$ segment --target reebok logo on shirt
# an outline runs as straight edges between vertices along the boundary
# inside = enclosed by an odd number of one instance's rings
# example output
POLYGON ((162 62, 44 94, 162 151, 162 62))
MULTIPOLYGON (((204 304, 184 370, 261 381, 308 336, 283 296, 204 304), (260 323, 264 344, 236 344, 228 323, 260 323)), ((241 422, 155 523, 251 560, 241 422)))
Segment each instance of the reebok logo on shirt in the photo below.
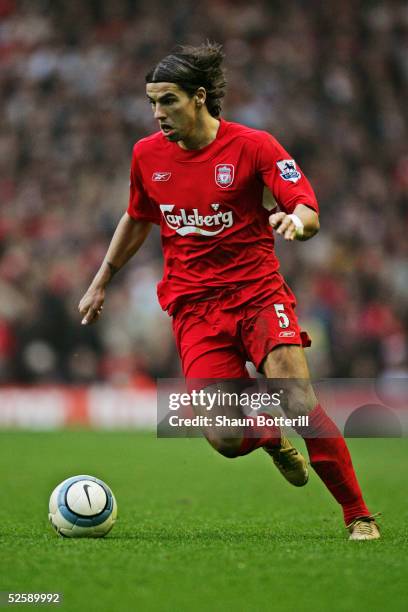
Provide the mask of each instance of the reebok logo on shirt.
MULTIPOLYGON (((187 211, 183 208, 179 209, 179 214, 174 214, 172 210, 176 207, 171 204, 161 204, 160 208, 168 227, 172 229, 177 233, 182 236, 190 234, 200 234, 206 236, 214 236, 221 233, 224 229, 229 228, 233 225, 233 215, 232 211, 221 212, 211 215, 201 215, 196 207, 191 211, 187 211)), ((214 210, 218 210, 219 204, 213 204, 212 207, 214 210)))

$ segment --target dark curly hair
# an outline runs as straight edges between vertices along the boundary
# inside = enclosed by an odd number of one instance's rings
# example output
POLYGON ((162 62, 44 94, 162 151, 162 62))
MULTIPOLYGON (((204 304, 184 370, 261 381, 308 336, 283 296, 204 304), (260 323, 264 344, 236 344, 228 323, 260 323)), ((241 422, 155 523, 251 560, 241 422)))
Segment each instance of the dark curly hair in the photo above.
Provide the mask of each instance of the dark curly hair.
POLYGON ((197 47, 189 46, 181 46, 173 53, 162 59, 145 77, 145 83, 151 83, 164 82, 175 83, 189 95, 193 95, 199 87, 204 87, 206 91, 206 105, 210 114, 215 117, 219 117, 222 106, 221 100, 225 95, 226 82, 224 70, 221 66, 224 58, 221 45, 208 42, 197 47))

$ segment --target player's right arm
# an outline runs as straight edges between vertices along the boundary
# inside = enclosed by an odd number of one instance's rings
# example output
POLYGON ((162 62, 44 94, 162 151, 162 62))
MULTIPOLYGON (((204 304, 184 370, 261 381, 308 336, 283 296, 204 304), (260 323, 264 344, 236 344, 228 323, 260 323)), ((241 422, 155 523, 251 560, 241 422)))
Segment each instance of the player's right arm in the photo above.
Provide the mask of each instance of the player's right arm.
POLYGON ((152 223, 145 220, 137 220, 133 218, 126 212, 120 220, 114 234, 107 252, 101 266, 88 289, 79 304, 78 309, 82 317, 81 323, 85 325, 93 323, 97 320, 102 311, 105 298, 105 289, 113 277, 139 249, 145 240, 151 228, 152 223))

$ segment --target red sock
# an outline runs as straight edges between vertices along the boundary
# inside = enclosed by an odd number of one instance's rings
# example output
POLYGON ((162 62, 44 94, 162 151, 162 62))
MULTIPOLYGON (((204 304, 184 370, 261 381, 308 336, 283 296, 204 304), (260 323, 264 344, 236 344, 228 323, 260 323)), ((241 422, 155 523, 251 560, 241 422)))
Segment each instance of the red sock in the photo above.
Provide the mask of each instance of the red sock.
MULTIPOLYGON (((242 442, 238 452, 238 456, 242 456, 248 454, 258 448, 266 446, 267 447, 272 447, 280 444, 281 434, 279 427, 273 425, 271 426, 265 426, 258 425, 255 418, 251 417, 246 418, 251 418, 253 425, 246 428, 242 442)), ((269 418, 272 416, 265 413, 260 415, 269 418)))
POLYGON ((311 465, 342 508, 346 525, 358 517, 369 516, 370 512, 365 504, 354 470, 350 454, 343 436, 335 424, 318 404, 309 415, 309 427, 297 428, 298 433, 304 437, 308 451, 311 465))

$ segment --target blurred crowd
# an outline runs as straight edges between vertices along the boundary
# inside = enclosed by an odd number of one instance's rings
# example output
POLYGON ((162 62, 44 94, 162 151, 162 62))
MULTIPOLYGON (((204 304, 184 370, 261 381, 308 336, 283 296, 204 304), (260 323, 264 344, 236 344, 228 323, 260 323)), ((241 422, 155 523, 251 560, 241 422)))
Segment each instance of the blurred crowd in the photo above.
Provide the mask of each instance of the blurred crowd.
POLYGON ((157 304, 155 286, 161 274, 162 262, 158 230, 154 230, 133 262, 119 273, 112 283, 101 323, 81 328, 77 305, 100 263, 117 222, 127 205, 129 167, 133 142, 156 129, 144 92, 144 74, 178 43, 198 44, 207 38, 224 44, 228 82, 223 117, 272 132, 297 160, 313 184, 321 206, 321 233, 308 243, 276 245, 284 274, 297 295, 299 320, 314 338, 310 356, 313 375, 344 377, 399 376, 407 373, 408 293, 408 4, 403 0, 322 2, 318 0, 208 0, 201 2, 178 0, 0 0, 0 383, 86 383, 94 381, 147 384, 155 378, 180 375, 169 319, 157 304))

